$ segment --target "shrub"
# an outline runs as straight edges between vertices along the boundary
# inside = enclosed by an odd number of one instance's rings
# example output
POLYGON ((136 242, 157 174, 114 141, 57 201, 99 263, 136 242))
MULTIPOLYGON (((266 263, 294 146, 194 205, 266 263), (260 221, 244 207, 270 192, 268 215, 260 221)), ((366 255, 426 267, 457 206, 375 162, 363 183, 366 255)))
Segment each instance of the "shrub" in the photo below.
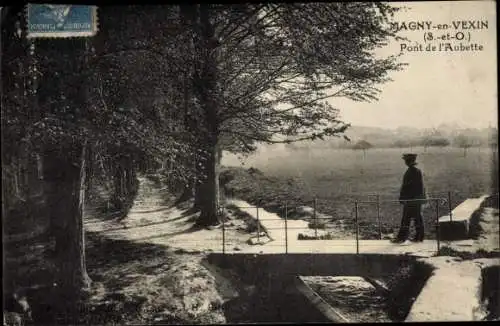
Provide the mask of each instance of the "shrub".
POLYGON ((324 220, 312 220, 308 223, 308 227, 312 229, 326 229, 326 221, 324 220))

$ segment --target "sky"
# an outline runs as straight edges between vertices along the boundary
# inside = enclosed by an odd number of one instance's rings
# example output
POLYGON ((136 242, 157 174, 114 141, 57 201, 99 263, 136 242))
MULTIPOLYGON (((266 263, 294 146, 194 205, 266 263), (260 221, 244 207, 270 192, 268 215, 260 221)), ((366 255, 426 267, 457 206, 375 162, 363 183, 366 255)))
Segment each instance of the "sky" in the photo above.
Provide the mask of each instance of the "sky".
MULTIPOLYGON (((345 99, 331 99, 330 103, 340 109, 340 115, 343 121, 356 125, 392 128, 403 126, 422 128, 433 128, 443 124, 447 124, 469 128, 482 128, 490 126, 497 126, 497 109, 496 14, 495 1, 440 1, 439 2, 391 3, 396 6, 404 6, 408 8, 396 14, 395 21, 401 22, 420 21, 431 21, 433 25, 444 24, 451 26, 453 21, 472 20, 488 21, 488 29, 459 30, 463 32, 470 32, 470 43, 480 44, 484 47, 483 51, 455 52, 405 52, 400 61, 409 64, 403 71, 390 73, 393 81, 379 87, 382 91, 378 102, 366 103, 355 102, 345 99)), ((418 42, 425 44, 423 40, 425 30, 401 30, 400 35, 409 38, 411 44, 418 42)), ((401 51, 400 42, 392 42, 385 48, 380 50, 380 54, 395 54, 401 51)), ((448 33, 453 35, 457 32, 451 27, 444 31, 431 30, 433 35, 448 33)), ((451 44, 460 42, 455 40, 451 44)))

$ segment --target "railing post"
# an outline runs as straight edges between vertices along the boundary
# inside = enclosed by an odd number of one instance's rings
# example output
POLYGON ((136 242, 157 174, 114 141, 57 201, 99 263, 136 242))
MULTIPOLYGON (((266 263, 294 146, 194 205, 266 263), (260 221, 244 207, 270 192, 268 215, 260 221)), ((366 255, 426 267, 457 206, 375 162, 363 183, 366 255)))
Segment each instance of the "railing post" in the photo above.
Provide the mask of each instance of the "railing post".
POLYGON ((356 199, 355 204, 355 224, 356 230, 355 228, 356 234, 356 254, 359 254, 359 234, 358 217, 358 202, 356 199))
POLYGON ((257 205, 256 210, 257 226, 257 241, 260 245, 260 225, 259 212, 259 208, 257 205))
MULTIPOLYGON (((223 255, 225 255, 225 224, 223 211, 222 212, 222 247, 223 255)), ((223 210, 223 205, 221 205, 221 209, 223 210)))
POLYGON ((451 197, 451 193, 449 190, 448 195, 448 208, 449 212, 450 222, 452 222, 452 210, 451 197))
POLYGON ((377 201, 377 217, 378 227, 379 239, 382 240, 381 222, 380 219, 380 198, 379 194, 376 195, 377 201))
POLYGON ((287 219, 288 211, 287 202, 285 202, 285 246, 286 254, 288 254, 288 228, 287 223, 288 217, 287 219))
POLYGON ((317 232, 317 213, 316 215, 317 200, 315 196, 313 203, 313 219, 314 223, 315 239, 319 238, 318 237, 317 232))
POLYGON ((436 231, 437 249, 437 253, 439 256, 440 252, 440 241, 439 236, 440 238, 439 229, 439 200, 437 199, 435 200, 436 204, 436 231))

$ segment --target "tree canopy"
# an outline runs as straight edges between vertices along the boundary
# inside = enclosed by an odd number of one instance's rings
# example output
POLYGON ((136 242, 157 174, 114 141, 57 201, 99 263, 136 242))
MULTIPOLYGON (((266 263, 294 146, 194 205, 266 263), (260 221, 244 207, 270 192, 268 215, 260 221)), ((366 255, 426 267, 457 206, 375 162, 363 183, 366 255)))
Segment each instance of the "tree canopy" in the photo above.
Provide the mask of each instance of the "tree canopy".
POLYGON ((100 32, 93 38, 27 39, 23 11, 8 17, 11 23, 2 26, 2 89, 4 96, 2 106, 2 132, 8 149, 3 156, 10 158, 20 154, 16 144, 20 141, 42 157, 50 215, 61 225, 56 242, 74 264, 60 265, 74 270, 67 273, 79 285, 85 276, 82 221, 88 163, 104 156, 110 165, 134 175, 140 161, 151 160, 168 164, 169 177, 195 188, 196 205, 201 211, 198 221, 203 226, 219 223, 219 167, 223 151, 246 154, 254 152, 257 143, 288 143, 343 135, 350 123, 341 120, 334 98, 345 98, 355 101, 376 101, 380 93, 379 85, 390 81, 390 73, 404 68, 397 56, 380 57, 376 51, 398 37, 391 28, 391 19, 398 8, 382 3, 328 3, 185 4, 164 6, 138 6, 102 7, 99 11, 100 32))
POLYGON ((357 142, 356 141, 356 145, 355 143, 352 148, 356 150, 364 150, 372 148, 373 146, 372 144, 365 140, 361 140, 357 142))

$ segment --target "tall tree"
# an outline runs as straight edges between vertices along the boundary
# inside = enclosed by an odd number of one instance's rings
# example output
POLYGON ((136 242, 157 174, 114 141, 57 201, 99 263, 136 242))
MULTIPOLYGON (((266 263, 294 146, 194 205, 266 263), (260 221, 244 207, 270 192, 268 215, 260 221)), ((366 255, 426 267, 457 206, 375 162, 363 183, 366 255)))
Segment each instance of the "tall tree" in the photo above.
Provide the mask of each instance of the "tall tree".
MULTIPOLYGON (((170 177, 186 181, 193 175, 192 165, 187 162, 194 156, 188 147, 197 141, 193 135, 196 127, 191 134, 187 129, 193 116, 191 108, 193 100, 191 95, 192 91, 191 79, 192 67, 189 63, 190 55, 188 42, 182 40, 186 33, 179 19, 178 6, 122 6, 118 7, 102 7, 101 31, 94 40, 96 47, 96 54, 92 62, 96 70, 95 81, 96 89, 94 93, 96 105, 104 111, 114 115, 112 131, 122 125, 120 135, 114 137, 121 145, 128 144, 130 150, 142 152, 146 156, 172 168, 170 177), (109 111, 109 107, 118 109, 109 111)), ((103 128, 110 120, 106 118, 101 121, 103 128)))
MULTIPOLYGON (((134 17, 140 19, 141 12, 128 12, 126 8, 104 16, 112 19, 102 19, 100 36, 93 39, 42 39, 31 42, 26 39, 24 30, 15 27, 15 20, 21 26, 25 26, 22 15, 12 20, 12 24, 5 25, 2 18, 2 75, 7 82, 2 85, 3 94, 7 95, 2 106, 2 124, 7 126, 2 143, 14 153, 16 143, 21 142, 28 144, 43 157, 43 171, 44 175, 47 213, 51 218, 51 230, 56 242, 59 282, 69 299, 82 288, 88 287, 90 281, 85 269, 84 235, 82 218, 88 168, 92 148, 105 148, 109 157, 113 153, 125 153, 127 160, 123 165, 127 170, 137 162, 128 160, 143 156, 164 160, 175 159, 176 153, 186 151, 173 135, 171 120, 167 115, 175 107, 178 96, 168 95, 169 102, 161 107, 154 106, 152 98, 158 89, 176 94, 171 85, 176 73, 156 68, 162 61, 149 52, 148 57, 136 50, 132 56, 123 47, 139 42, 143 36, 130 30, 120 31, 120 27, 127 26, 127 18, 134 17), (32 51, 37 62, 36 69, 23 69, 24 75, 19 76, 18 71, 12 68, 18 64, 28 65, 32 51), (27 105, 25 100, 31 98, 32 93, 37 105, 27 105), (154 56, 154 65, 143 57, 149 59, 154 56), (107 33, 116 31, 115 38, 107 33), (147 77, 137 79, 137 74, 147 77), (153 73, 159 70, 163 75, 153 73)), ((146 34, 150 33, 144 25, 139 31, 146 34)), ((176 43, 171 41, 167 47, 176 43)))
POLYGON ((72 301, 81 288, 86 288, 90 284, 85 265, 84 240, 82 220, 85 192, 84 183, 86 176, 87 151, 85 126, 80 120, 85 114, 86 100, 85 89, 80 86, 82 81, 74 72, 80 69, 84 62, 80 59, 85 57, 86 43, 81 40, 35 41, 26 39, 25 20, 23 10, 6 25, 2 24, 2 78, 5 82, 2 86, 2 92, 5 96, 2 105, 2 121, 7 128, 3 131, 2 145, 9 148, 7 156, 13 157, 17 155, 12 148, 18 146, 22 151, 39 153, 44 163, 39 165, 43 177, 46 214, 50 217, 51 232, 55 239, 58 265, 56 278, 61 288, 62 302, 72 301), (11 67, 23 67, 21 75, 11 67))
POLYGON ((59 283, 68 295, 75 293, 91 284, 86 271, 83 220, 83 209, 85 200, 86 168, 88 164, 89 142, 91 131, 86 115, 88 111, 88 82, 79 72, 85 70, 88 53, 88 41, 84 39, 59 40, 39 40, 36 44, 36 52, 40 65, 40 71, 43 77, 37 90, 37 95, 41 116, 33 125, 28 126, 26 138, 37 147, 42 154, 48 213, 51 217, 51 229, 56 241, 56 252, 59 263, 59 283))
POLYGON ((194 5, 193 33, 195 42, 195 97, 198 103, 199 127, 205 141, 202 147, 207 156, 203 166, 206 173, 201 194, 204 199, 199 224, 206 225, 217 223, 218 187, 218 148, 225 137, 241 144, 241 148, 246 149, 254 142, 278 143, 320 138, 330 135, 340 135, 350 126, 338 119, 338 110, 325 100, 335 97, 343 97, 358 101, 375 101, 379 92, 376 85, 389 81, 388 72, 402 68, 396 57, 376 58, 375 50, 385 45, 390 38, 397 37, 391 32, 389 21, 396 9, 388 5, 377 3, 305 3, 298 4, 194 5))
POLYGON ((355 150, 362 150, 363 152, 363 157, 366 158, 366 150, 367 150, 373 147, 373 145, 367 141, 365 140, 361 140, 354 144, 352 148, 355 150))
POLYGON ((461 133, 454 138, 454 142, 456 146, 463 149, 463 156, 466 157, 467 155, 467 149, 473 146, 473 142, 471 138, 466 135, 465 133, 461 133))

